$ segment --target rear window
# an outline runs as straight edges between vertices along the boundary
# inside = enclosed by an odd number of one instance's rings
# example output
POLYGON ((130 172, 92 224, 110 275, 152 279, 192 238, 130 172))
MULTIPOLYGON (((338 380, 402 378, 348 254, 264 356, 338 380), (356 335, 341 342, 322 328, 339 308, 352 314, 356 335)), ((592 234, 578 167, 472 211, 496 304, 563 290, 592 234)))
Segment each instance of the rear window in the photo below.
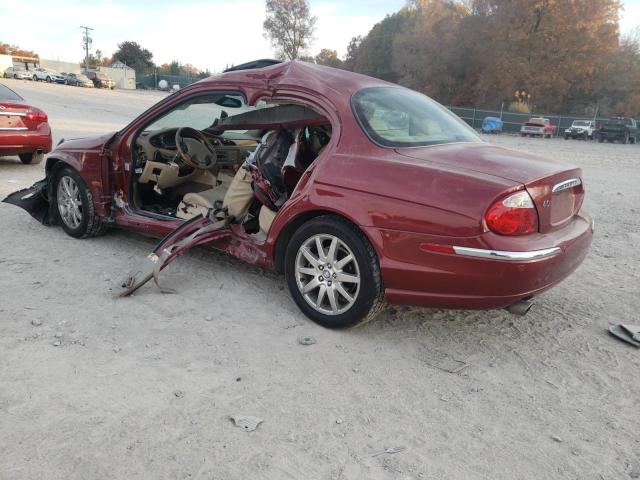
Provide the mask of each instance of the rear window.
POLYGON ((0 101, 19 101, 23 100, 23 98, 19 96, 19 95, 9 88, 2 84, 0 84, 0 101))
POLYGON ((352 108, 357 120, 367 135, 374 143, 388 147, 414 147, 459 142, 477 142, 481 141, 475 132, 465 123, 441 105, 424 95, 408 89, 396 87, 375 87, 360 90, 352 96, 352 108))

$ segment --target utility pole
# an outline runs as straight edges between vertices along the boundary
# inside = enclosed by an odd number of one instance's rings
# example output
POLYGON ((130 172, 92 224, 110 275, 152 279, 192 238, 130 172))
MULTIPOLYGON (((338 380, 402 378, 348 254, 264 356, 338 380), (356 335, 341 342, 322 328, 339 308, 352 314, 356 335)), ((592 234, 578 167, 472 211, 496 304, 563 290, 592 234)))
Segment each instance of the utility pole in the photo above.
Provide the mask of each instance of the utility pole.
POLYGON ((90 31, 94 29, 87 26, 80 26, 81 29, 84 29, 83 40, 85 52, 85 70, 88 70, 89 66, 88 64, 89 58, 89 49, 92 42, 92 39, 89 34, 89 30, 90 31))

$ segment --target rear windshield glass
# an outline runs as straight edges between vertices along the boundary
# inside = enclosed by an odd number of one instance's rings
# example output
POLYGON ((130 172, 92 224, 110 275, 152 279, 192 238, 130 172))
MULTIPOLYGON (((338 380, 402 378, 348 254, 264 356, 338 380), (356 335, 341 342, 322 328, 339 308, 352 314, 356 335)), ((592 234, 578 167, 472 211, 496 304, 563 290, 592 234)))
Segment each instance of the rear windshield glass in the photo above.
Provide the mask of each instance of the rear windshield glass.
POLYGON ((355 93, 352 98, 352 108, 357 119, 365 132, 373 142, 386 147, 415 147, 457 142, 472 142, 481 141, 475 132, 465 123, 438 103, 425 96, 412 90, 395 87, 376 87, 363 89, 355 93))
POLYGON ((0 100, 9 101, 18 101, 22 100, 22 97, 21 97, 16 93, 7 87, 2 84, 0 84, 0 100))

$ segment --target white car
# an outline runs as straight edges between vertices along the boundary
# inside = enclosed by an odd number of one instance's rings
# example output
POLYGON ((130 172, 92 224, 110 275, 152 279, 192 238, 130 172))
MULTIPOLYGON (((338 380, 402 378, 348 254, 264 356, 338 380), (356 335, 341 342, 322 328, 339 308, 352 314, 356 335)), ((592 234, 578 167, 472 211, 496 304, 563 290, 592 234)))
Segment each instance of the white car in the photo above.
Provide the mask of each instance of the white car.
POLYGON ((580 138, 585 140, 592 139, 596 126, 594 121, 584 120, 574 120, 570 128, 565 129, 564 136, 565 140, 572 139, 580 138))
POLYGON ((30 80, 31 76, 30 72, 26 71, 25 69, 13 67, 9 67, 4 71, 3 78, 12 78, 17 79, 30 80))
POLYGON ((57 72, 46 68, 36 67, 38 68, 33 69, 32 79, 35 81, 42 80, 46 81, 49 83, 53 82, 58 83, 65 83, 65 77, 57 72))

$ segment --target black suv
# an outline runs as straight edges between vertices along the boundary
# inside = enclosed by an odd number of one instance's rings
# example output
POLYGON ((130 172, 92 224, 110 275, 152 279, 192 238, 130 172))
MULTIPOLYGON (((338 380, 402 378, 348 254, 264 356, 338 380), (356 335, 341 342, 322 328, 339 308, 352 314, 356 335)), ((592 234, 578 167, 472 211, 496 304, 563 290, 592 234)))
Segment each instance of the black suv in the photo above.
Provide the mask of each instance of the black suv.
POLYGON ((601 143, 605 141, 612 142, 619 140, 623 143, 635 143, 639 135, 636 121, 632 118, 616 117, 603 122, 595 135, 599 143, 601 143))

